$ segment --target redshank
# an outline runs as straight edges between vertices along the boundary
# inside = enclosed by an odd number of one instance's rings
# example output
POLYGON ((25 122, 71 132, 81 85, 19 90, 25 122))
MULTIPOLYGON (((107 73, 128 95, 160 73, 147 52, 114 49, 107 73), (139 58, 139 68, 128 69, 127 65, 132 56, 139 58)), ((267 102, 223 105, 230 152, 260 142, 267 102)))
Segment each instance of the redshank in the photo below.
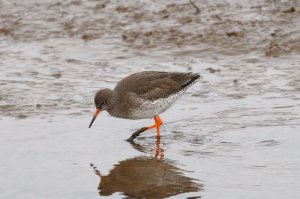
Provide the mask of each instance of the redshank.
POLYGON ((141 72, 135 73, 126 77, 119 82, 113 90, 109 89, 102 89, 97 92, 94 99, 96 111, 90 124, 89 129, 100 112, 106 110, 111 115, 118 118, 131 119, 148 119, 154 118, 155 124, 147 127, 144 127, 135 132, 129 139, 131 141, 142 132, 156 127, 156 135, 158 139, 160 136, 160 127, 163 123, 163 122, 159 115, 165 111, 192 85, 201 77, 199 74, 174 72, 145 71, 141 72))

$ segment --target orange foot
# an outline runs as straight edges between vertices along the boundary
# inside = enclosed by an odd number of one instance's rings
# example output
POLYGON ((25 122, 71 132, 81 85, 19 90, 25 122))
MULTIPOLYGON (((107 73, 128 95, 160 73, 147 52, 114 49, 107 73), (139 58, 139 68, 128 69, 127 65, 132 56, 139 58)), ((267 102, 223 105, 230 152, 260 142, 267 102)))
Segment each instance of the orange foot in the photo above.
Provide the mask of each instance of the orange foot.
POLYGON ((147 127, 147 131, 149 129, 156 128, 157 132, 157 133, 156 137, 159 138, 160 138, 160 127, 163 123, 163 122, 159 116, 155 116, 154 118, 155 122, 155 124, 151 126, 147 127))

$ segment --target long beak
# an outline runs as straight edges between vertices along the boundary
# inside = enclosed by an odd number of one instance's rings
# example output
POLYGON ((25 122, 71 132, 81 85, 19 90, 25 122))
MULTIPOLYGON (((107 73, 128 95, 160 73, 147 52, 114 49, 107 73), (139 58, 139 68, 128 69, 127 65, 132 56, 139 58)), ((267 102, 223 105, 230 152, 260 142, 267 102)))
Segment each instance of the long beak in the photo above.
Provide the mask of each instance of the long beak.
POLYGON ((101 111, 100 109, 96 109, 96 112, 95 112, 92 120, 89 126, 89 128, 90 128, 98 115, 101 111))

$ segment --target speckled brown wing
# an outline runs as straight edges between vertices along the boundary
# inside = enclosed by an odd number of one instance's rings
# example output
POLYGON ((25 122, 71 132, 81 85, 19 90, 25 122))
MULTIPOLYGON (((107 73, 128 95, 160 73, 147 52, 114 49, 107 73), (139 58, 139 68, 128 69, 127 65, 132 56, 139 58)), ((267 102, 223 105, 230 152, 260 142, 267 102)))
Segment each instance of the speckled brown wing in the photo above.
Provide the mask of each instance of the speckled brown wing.
POLYGON ((165 98, 172 94, 176 93, 183 89, 183 85, 190 81, 194 74, 190 73, 167 72, 151 71, 147 71, 133 74, 125 78, 118 83, 115 89, 119 94, 124 95, 129 92, 136 94, 140 98, 151 100, 154 100, 160 98, 165 98))
POLYGON ((154 80, 147 86, 145 86, 145 90, 149 90, 146 92, 138 95, 139 97, 140 98, 150 100, 154 100, 164 98, 166 98, 171 95, 180 91, 181 89, 180 83, 177 82, 169 78, 164 78, 162 79, 154 80))

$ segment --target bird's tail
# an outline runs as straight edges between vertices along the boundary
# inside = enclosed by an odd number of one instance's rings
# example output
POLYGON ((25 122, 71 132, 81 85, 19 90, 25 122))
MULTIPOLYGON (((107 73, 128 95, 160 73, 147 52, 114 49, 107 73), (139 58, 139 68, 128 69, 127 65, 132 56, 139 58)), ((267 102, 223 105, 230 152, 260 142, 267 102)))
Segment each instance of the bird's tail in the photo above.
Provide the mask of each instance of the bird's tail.
POLYGON ((190 80, 189 80, 183 84, 181 85, 182 89, 185 89, 189 87, 195 83, 201 78, 203 77, 199 74, 197 73, 195 74, 193 74, 193 75, 190 80))

